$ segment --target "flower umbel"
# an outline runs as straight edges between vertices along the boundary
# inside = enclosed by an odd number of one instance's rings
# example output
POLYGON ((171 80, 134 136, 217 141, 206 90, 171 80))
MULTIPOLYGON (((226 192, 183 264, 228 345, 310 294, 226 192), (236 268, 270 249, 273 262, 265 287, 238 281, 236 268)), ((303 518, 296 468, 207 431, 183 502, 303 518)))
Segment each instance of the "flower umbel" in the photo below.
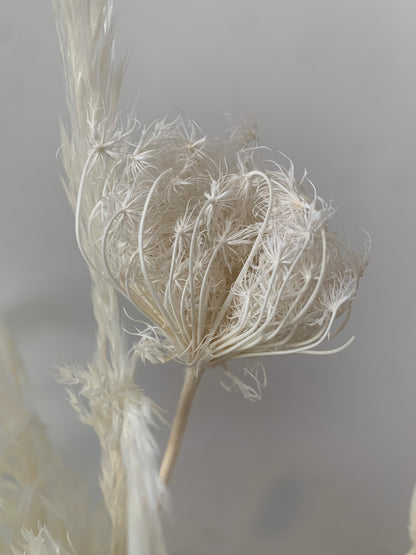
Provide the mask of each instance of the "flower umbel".
POLYGON ((97 160, 86 176, 86 187, 93 187, 98 200, 80 227, 81 244, 96 265, 130 301, 156 325, 164 342, 168 340, 176 357, 189 366, 202 367, 223 363, 232 358, 310 351, 332 335, 335 319, 349 311, 365 263, 341 245, 335 235, 329 232, 327 222, 335 210, 317 195, 312 185, 308 194, 305 179, 301 184, 296 181, 292 164, 287 169, 279 165, 267 170, 266 163, 258 159, 250 145, 239 146, 234 152, 227 143, 210 142, 202 135, 198 141, 197 156, 187 137, 196 133, 196 125, 179 118, 172 123, 158 122, 143 130, 138 141, 146 159, 146 166, 137 165, 138 146, 131 147, 134 154, 122 148, 115 160, 97 160))

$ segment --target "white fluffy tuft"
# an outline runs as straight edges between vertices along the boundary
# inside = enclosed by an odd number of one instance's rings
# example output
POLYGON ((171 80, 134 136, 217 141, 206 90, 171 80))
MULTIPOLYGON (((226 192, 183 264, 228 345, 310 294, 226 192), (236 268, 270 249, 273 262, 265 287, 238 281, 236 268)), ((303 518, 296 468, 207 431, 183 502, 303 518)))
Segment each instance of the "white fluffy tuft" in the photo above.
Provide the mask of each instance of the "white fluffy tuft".
POLYGON ((296 181, 292 166, 267 169, 248 144, 233 152, 230 145, 209 141, 198 133, 196 125, 179 118, 172 123, 158 122, 147 128, 142 128, 136 143, 126 150, 126 145, 110 159, 97 160, 86 172, 83 190, 78 192, 80 205, 90 187, 99 199, 79 226, 79 237, 85 253, 96 269, 104 276, 153 322, 159 334, 143 336, 139 347, 148 352, 151 360, 162 360, 151 347, 157 336, 164 336, 162 351, 176 357, 188 366, 203 367, 221 364, 233 358, 311 351, 335 333, 334 322, 342 315, 347 319, 365 263, 345 248, 327 227, 334 210, 318 196, 311 185, 309 194, 305 185, 296 181))
POLYGON ((37 534, 24 528, 21 533, 22 537, 17 546, 12 547, 12 555, 76 555, 72 548, 68 550, 59 545, 52 537, 46 528, 42 527, 37 534))

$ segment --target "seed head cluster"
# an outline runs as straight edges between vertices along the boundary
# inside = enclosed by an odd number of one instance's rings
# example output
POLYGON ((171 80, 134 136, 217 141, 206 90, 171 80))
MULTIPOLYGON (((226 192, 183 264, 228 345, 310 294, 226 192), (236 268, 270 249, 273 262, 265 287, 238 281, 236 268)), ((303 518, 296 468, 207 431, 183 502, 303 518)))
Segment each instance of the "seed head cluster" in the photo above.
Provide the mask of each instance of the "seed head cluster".
POLYGON ((140 334, 139 351, 142 358, 160 362, 174 357, 193 367, 204 367, 223 363, 232 358, 312 351, 341 328, 347 319, 365 262, 349 251, 327 227, 335 209, 319 197, 306 175, 297 182, 291 161, 283 165, 261 160, 252 127, 243 123, 225 139, 208 141, 195 123, 179 117, 174 122, 159 121, 135 131, 139 138, 133 141, 131 133, 114 132, 92 148, 84 169, 78 194, 77 233, 81 251, 153 324, 140 334), (93 208, 85 211, 84 204, 93 208))

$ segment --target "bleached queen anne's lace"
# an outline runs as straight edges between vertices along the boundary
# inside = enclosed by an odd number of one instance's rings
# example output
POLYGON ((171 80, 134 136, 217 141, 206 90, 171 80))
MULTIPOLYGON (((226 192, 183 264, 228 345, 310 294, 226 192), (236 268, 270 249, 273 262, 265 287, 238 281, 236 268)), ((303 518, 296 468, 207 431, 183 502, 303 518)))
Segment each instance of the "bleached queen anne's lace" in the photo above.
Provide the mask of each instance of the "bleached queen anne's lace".
POLYGON ((306 178, 297 183, 291 162, 287 167, 260 160, 250 127, 244 125, 222 141, 208 141, 193 122, 186 122, 180 117, 172 123, 161 121, 140 129, 137 144, 131 144, 131 134, 113 133, 92 148, 84 168, 77 201, 77 234, 81 249, 88 260, 114 284, 155 326, 144 336, 140 345, 141 357, 156 360, 177 357, 189 366, 200 367, 222 363, 232 358, 310 351, 341 329, 347 319, 365 263, 341 244, 326 225, 335 210, 322 200, 306 178), (334 330, 335 321, 342 315, 341 323, 334 330))

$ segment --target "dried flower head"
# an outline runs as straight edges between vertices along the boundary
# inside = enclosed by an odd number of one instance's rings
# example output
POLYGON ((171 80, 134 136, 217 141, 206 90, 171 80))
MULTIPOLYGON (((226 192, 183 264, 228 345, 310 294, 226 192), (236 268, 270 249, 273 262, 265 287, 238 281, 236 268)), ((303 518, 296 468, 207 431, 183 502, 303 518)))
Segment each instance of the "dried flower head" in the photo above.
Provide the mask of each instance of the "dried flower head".
POLYGON ((151 334, 145 332, 140 345, 142 355, 151 359, 177 357, 189 366, 200 367, 222 363, 232 358, 296 352, 309 352, 335 333, 334 322, 342 315, 348 316, 365 263, 346 249, 328 229, 327 223, 335 210, 319 197, 306 177, 300 182, 296 181, 292 164, 287 168, 277 164, 270 168, 258 158, 256 147, 233 140, 236 133, 226 142, 208 140, 194 123, 179 117, 173 123, 161 121, 140 130, 139 139, 131 145, 126 139, 113 148, 110 155, 89 157, 78 196, 80 212, 91 190, 98 200, 89 212, 84 210, 78 221, 78 236, 81 248, 88 260, 102 273, 154 324, 151 334))

